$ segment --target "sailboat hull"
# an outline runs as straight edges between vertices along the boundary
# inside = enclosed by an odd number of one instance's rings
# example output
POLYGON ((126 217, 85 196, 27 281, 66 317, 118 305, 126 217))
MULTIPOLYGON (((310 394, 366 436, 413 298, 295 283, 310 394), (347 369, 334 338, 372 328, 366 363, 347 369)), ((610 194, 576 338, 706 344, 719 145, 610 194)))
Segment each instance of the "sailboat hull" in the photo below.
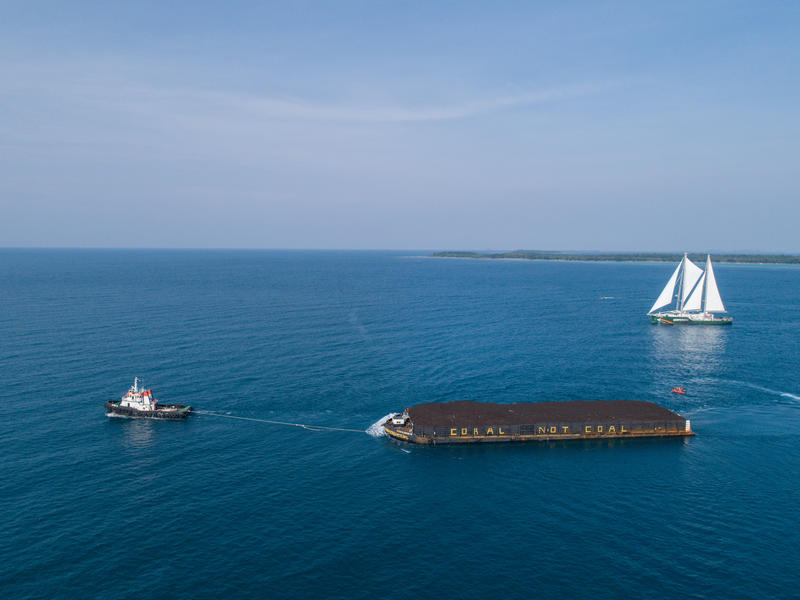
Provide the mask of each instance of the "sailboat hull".
POLYGON ((684 313, 666 312, 664 313, 655 313, 650 315, 652 323, 656 324, 671 325, 731 325, 734 317, 722 316, 717 316, 709 314, 697 313, 684 313))

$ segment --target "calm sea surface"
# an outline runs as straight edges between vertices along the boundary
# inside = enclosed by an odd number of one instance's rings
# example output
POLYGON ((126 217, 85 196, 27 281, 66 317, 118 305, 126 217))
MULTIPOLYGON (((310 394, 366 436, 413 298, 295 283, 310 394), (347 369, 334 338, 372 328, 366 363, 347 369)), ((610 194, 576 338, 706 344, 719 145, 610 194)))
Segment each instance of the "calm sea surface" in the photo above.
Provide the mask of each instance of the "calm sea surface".
POLYGON ((3 598, 535 598, 737 598, 798 597, 800 554, 800 267, 717 265, 719 289, 735 322, 731 328, 655 327, 643 316, 675 267, 656 263, 576 263, 429 259, 414 253, 358 252, 1 250, 0 257, 0 588, 3 598), (180 423, 105 417, 102 403, 122 396, 136 375, 161 399, 224 415, 365 430, 386 414, 420 402, 465 399, 501 402, 576 399, 638 399, 656 401, 692 420, 695 439, 443 447, 406 446, 366 433, 304 429, 199 413, 180 423), (689 389, 685 398, 669 394, 676 384, 689 389))

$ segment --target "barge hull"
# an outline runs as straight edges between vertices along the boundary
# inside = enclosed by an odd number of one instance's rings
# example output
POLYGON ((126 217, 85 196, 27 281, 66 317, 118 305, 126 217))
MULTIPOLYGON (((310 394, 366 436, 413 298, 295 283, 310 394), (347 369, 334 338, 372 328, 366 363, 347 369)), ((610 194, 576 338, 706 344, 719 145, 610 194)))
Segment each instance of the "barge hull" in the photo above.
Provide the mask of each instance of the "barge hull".
POLYGON ((641 432, 601 434, 524 435, 489 436, 474 436, 444 437, 420 436, 396 431, 389 427, 384 427, 385 432, 392 438, 411 443, 434 445, 449 444, 499 443, 506 442, 544 442, 566 440, 589 440, 628 439, 695 436, 694 432, 690 431, 672 432, 659 432, 655 431, 641 432))

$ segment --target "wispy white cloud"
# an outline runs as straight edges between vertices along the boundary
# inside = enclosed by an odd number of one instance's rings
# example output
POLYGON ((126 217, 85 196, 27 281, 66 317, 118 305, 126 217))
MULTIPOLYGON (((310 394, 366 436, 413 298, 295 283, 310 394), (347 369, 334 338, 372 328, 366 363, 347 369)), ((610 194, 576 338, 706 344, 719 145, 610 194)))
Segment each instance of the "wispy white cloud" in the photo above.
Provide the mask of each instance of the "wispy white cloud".
POLYGON ((136 143, 154 132, 211 132, 230 139, 237 135, 246 137, 260 129, 274 133, 277 125, 289 127, 309 122, 347 128, 351 125, 449 121, 463 119, 477 119, 489 114, 604 93, 619 86, 618 82, 559 85, 513 92, 489 91, 476 93, 451 91, 446 84, 412 95, 402 84, 377 86, 374 82, 365 95, 347 88, 325 91, 338 99, 321 100, 321 95, 307 91, 297 95, 247 92, 230 89, 213 90, 200 84, 174 85, 155 82, 165 74, 150 76, 140 68, 135 72, 113 70, 108 64, 89 61, 84 63, 61 62, 44 64, 0 63, 0 77, 4 82, 4 94, 0 95, 0 130, 4 135, 0 145, 19 142, 126 140, 136 143))
POLYGON ((465 98, 448 104, 428 105, 424 103, 393 105, 322 103, 298 99, 277 98, 263 95, 195 90, 174 90, 143 88, 133 88, 124 93, 122 103, 129 108, 142 110, 171 105, 175 108, 181 107, 189 112, 228 110, 237 115, 243 111, 266 118, 281 119, 364 122, 399 122, 436 121, 471 118, 498 111, 599 93, 612 86, 608 83, 603 84, 562 86, 505 95, 501 94, 476 98, 465 98))

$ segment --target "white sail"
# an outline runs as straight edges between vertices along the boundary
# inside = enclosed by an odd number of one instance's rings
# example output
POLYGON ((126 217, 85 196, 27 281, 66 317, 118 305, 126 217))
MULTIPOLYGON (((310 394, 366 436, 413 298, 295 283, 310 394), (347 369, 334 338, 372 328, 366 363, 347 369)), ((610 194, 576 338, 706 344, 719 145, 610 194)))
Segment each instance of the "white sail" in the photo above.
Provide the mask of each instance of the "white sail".
POLYGON ((666 285, 650 310, 648 314, 652 313, 656 310, 672 302, 675 287, 678 275, 681 269, 683 263, 680 263, 668 281, 666 285))
POLYGON ((691 294, 684 304, 683 309, 686 311, 697 311, 701 310, 703 297, 704 285, 706 276, 704 273, 700 278, 691 294))
POLYGON ((719 293, 709 255, 707 259, 706 268, 705 303, 704 310, 707 312, 726 312, 723 302, 719 293))
POLYGON ((698 280, 704 271, 685 256, 683 260, 684 266, 684 272, 681 297, 682 302, 685 302, 698 280))

